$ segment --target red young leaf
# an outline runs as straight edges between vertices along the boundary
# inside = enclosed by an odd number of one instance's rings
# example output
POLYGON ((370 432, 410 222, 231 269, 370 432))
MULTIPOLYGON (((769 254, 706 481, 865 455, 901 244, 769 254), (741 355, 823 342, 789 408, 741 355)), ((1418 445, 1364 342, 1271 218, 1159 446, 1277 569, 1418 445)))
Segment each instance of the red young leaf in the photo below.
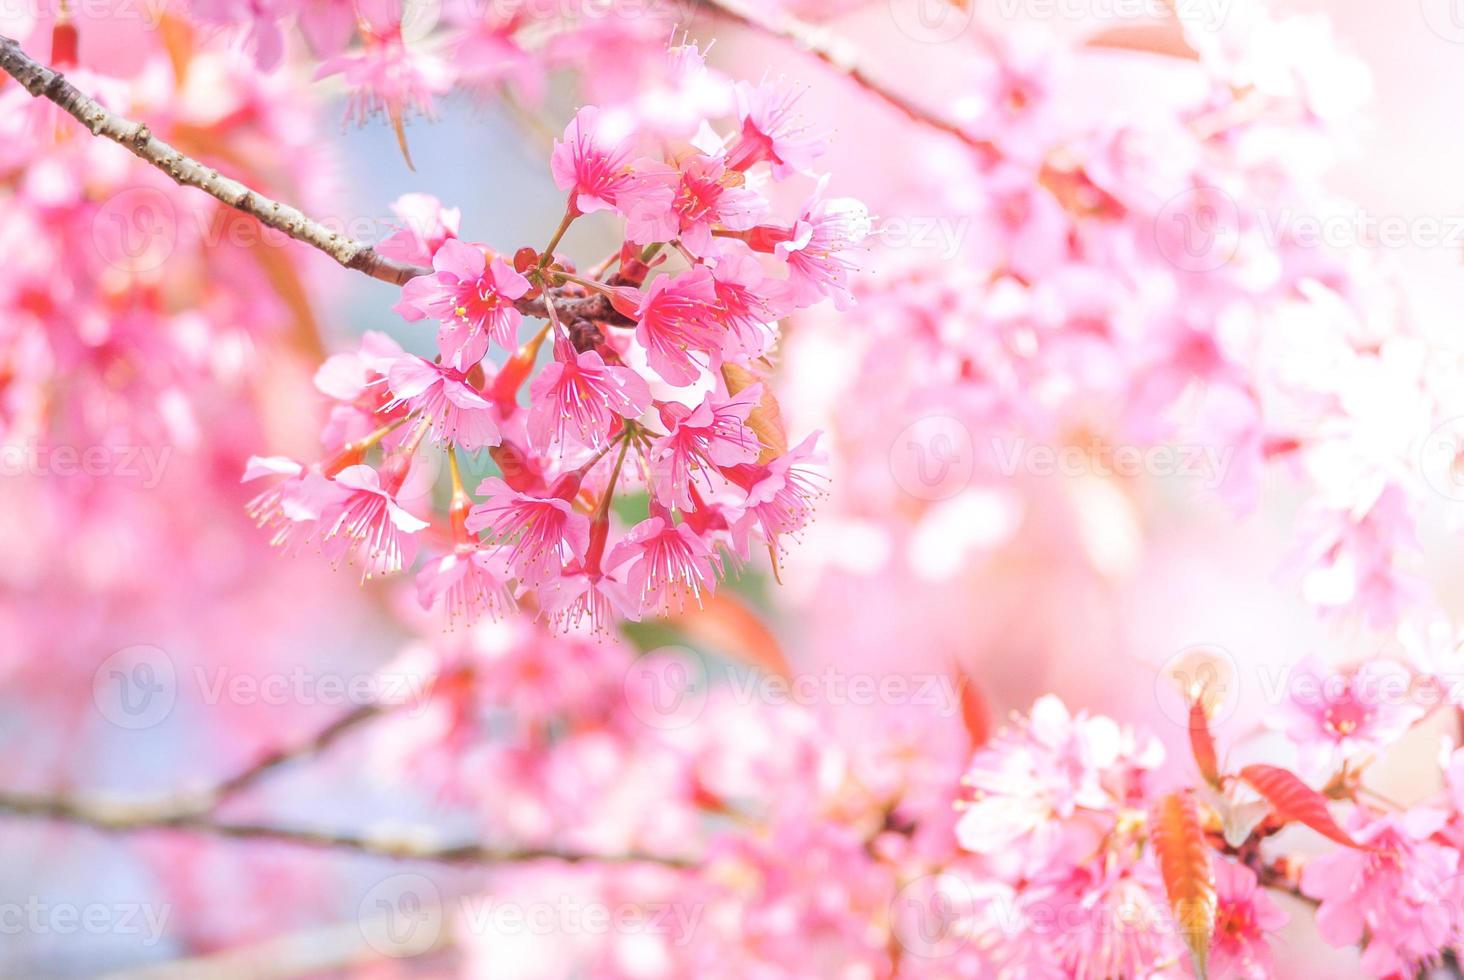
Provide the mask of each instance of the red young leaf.
POLYGON ((1276 816, 1283 822, 1300 822, 1333 841, 1346 846, 1363 849, 1363 845, 1359 844, 1336 823, 1327 806, 1327 799, 1305 784, 1299 777, 1284 768, 1257 764, 1244 767, 1240 774, 1242 779, 1258 791, 1270 804, 1276 816))
POLYGON ((990 738, 991 724, 990 711, 985 699, 973 679, 961 667, 956 667, 954 671, 959 693, 959 701, 963 723, 970 740, 972 749, 980 748, 990 738))
POLYGON ((1190 953, 1196 975, 1203 979, 1206 975, 1208 953, 1217 919, 1217 899, 1209 851, 1194 798, 1188 791, 1169 794, 1155 803, 1150 816, 1150 835, 1172 914, 1190 953))
POLYGON ((1189 715, 1189 736, 1193 755, 1200 773, 1209 784, 1218 788, 1220 784, 1219 770, 1216 750, 1212 735, 1208 727, 1208 719, 1202 699, 1196 699, 1191 705, 1189 715))

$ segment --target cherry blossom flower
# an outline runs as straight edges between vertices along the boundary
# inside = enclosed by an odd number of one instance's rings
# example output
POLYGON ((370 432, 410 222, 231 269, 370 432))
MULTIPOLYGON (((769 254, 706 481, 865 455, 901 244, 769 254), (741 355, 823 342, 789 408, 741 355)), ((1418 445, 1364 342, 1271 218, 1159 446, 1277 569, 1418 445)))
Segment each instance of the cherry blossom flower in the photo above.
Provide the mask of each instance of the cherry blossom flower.
POLYGON ((810 305, 827 295, 839 310, 849 309, 855 301, 849 286, 849 275, 857 269, 864 250, 861 246, 871 227, 868 211, 858 202, 847 198, 824 200, 827 178, 822 179, 792 228, 758 226, 748 233, 747 240, 755 250, 772 252, 787 265, 792 298, 801 305, 810 305))
POLYGON ((627 209, 642 183, 631 167, 631 149, 626 140, 614 138, 608 131, 610 125, 596 106, 585 106, 579 110, 564 131, 562 139, 555 141, 550 163, 556 185, 562 190, 569 191, 571 212, 586 214, 612 209, 627 209))
POLYGON ((653 492, 663 505, 689 511, 693 505, 689 494, 693 480, 700 476, 710 484, 710 475, 720 468, 755 463, 761 448, 756 436, 746 425, 748 416, 759 400, 762 390, 761 385, 752 385, 729 399, 710 391, 694 409, 675 402, 664 402, 659 409, 668 434, 656 440, 649 455, 653 477, 653 492))
POLYGON ((824 493, 821 475, 813 465, 819 458, 814 449, 820 434, 814 433, 799 444, 766 464, 743 464, 723 469, 723 474, 747 491, 746 514, 737 533, 739 555, 747 556, 747 533, 754 525, 760 528, 768 544, 775 547, 783 535, 796 535, 812 518, 814 504, 824 493))
POLYGON ((562 444, 568 431, 585 447, 593 449, 603 445, 615 417, 635 418, 647 410, 651 402, 650 390, 645 380, 630 368, 607 364, 597 350, 578 352, 567 342, 560 340, 555 343, 555 359, 536 375, 531 385, 531 404, 528 427, 530 444, 543 451, 553 444, 562 444))
POLYGON ((374 115, 385 115, 395 129, 402 152, 408 158, 403 123, 413 113, 431 117, 434 112, 434 99, 451 89, 452 74, 441 60, 426 50, 407 44, 402 35, 400 6, 393 0, 370 0, 358 4, 363 47, 360 54, 338 54, 321 63, 316 72, 317 79, 340 74, 351 91, 347 117, 363 124, 374 115))
POLYGON ((700 606, 703 594, 713 591, 716 575, 716 557, 698 535, 685 523, 672 525, 668 512, 654 515, 632 528, 617 544, 608 557, 608 567, 618 569, 629 561, 623 575, 631 594, 637 596, 641 610, 676 607, 682 609, 688 596, 700 606))
POLYGON ((375 246, 375 250, 386 257, 413 264, 430 265, 437 251, 447 239, 457 238, 461 217, 460 209, 444 207, 437 198, 426 194, 413 193, 403 195, 390 206, 402 223, 401 227, 375 246))
POLYGON ((1210 953, 1210 965, 1216 976, 1233 976, 1250 980, 1262 980, 1273 975, 1271 951, 1265 934, 1281 929, 1290 918, 1258 885, 1255 873, 1245 865, 1227 860, 1216 860, 1212 862, 1217 900, 1217 921, 1210 953))
POLYGON ((467 380, 463 372, 431 363, 412 355, 406 355, 393 362, 388 369, 386 381, 391 393, 391 400, 381 407, 383 412, 403 404, 411 413, 421 413, 430 420, 429 437, 439 444, 455 443, 471 450, 496 445, 500 440, 495 408, 467 380))
POLYGON ((1446 812, 1421 808, 1393 816, 1368 815, 1359 811, 1352 823, 1354 837, 1365 849, 1340 849, 1312 859, 1304 867, 1300 883, 1303 894, 1320 901, 1316 922, 1323 939, 1333 946, 1348 946, 1366 940, 1361 966, 1370 976, 1412 975, 1451 940, 1452 922, 1445 889, 1459 872, 1459 852, 1429 840, 1446 822, 1446 812))
POLYGON ((330 504, 320 519, 323 550, 334 561, 361 562, 363 578, 399 571, 412 561, 416 547, 415 535, 429 527, 428 523, 405 510, 394 498, 405 476, 405 464, 398 464, 396 473, 383 480, 381 474, 370 466, 358 464, 343 468, 331 481, 341 496, 330 504))
POLYGON ((469 626, 483 615, 496 619, 514 608, 513 595, 507 585, 512 573, 495 551, 468 542, 441 557, 425 563, 416 577, 418 597, 422 607, 429 610, 440 603, 444 608, 450 624, 460 620, 469 626))
POLYGON ((768 204, 758 193, 741 186, 742 178, 729 171, 724 160, 696 153, 680 163, 671 208, 676 218, 678 239, 693 255, 708 256, 714 253, 713 227, 717 226, 732 231, 752 229, 768 204))
POLYGON ((430 317, 440 322, 438 342, 446 365, 464 372, 478 364, 488 352, 490 340, 509 351, 516 347, 516 333, 523 316, 512 303, 529 291, 529 282, 500 258, 487 259, 481 249, 452 238, 443 241, 432 258, 434 274, 411 279, 402 289, 402 299, 392 308, 410 322, 430 317))
POLYGON ((467 518, 467 529, 475 533, 487 532, 491 541, 502 549, 516 576, 531 586, 538 586, 555 579, 572 559, 583 557, 589 542, 589 520, 584 515, 575 513, 567 500, 560 497, 537 497, 515 491, 499 478, 487 478, 477 489, 477 495, 486 499, 473 507, 467 518))
POLYGON ((756 162, 770 161, 774 178, 781 180, 799 172, 808 174, 814 159, 825 150, 826 139, 814 133, 798 116, 795 106, 801 94, 785 82, 765 81, 756 86, 741 81, 736 87, 737 109, 742 128, 739 140, 729 151, 727 165, 734 170, 745 170, 756 162))
POLYGON ((1298 747, 1302 768, 1322 775, 1339 765, 1375 754, 1398 739, 1425 713, 1425 707, 1414 700, 1413 675, 1399 663, 1380 659, 1370 660, 1351 672, 1331 671, 1308 657, 1287 673, 1286 699, 1273 723, 1298 747))
POLYGON ((635 297, 636 339, 645 350, 650 365, 667 383, 680 387, 694 383, 704 369, 710 367, 711 357, 721 350, 724 327, 719 323, 716 293, 711 272, 700 266, 688 272, 654 279, 644 293, 635 297), (696 353, 702 355, 702 363, 695 358, 696 353))

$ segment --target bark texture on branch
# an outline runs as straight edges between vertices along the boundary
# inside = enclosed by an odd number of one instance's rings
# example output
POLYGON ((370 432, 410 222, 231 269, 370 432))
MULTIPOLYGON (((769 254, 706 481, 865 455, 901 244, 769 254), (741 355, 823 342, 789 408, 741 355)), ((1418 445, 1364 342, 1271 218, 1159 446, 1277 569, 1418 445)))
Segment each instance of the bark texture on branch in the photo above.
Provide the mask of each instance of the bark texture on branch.
POLYGON ((324 253, 346 268, 398 285, 431 270, 390 260, 364 243, 330 230, 293 207, 273 200, 195 160, 153 135, 146 124, 113 113, 70 83, 63 74, 41 65, 25 54, 16 41, 0 35, 0 68, 22 85, 33 97, 48 99, 77 120, 94 135, 107 138, 167 174, 179 184, 200 189, 230 207, 254 216, 263 224, 324 253))

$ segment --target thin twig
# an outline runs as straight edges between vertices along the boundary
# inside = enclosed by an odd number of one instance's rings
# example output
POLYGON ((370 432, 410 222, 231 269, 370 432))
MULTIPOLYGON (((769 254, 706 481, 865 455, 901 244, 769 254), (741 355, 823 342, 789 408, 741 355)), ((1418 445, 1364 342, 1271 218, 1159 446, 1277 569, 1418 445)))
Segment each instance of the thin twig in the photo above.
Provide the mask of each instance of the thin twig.
POLYGON ((0 813, 24 818, 54 820, 111 833, 132 833, 161 830, 179 830, 232 839, 270 841, 321 849, 343 850, 376 857, 457 864, 494 864, 549 860, 569 862, 643 862, 675 867, 691 867, 686 859, 635 852, 603 854, 547 847, 499 848, 476 842, 443 845, 432 843, 425 832, 414 835, 358 835, 246 822, 224 822, 202 813, 161 813, 142 805, 89 803, 76 800, 16 793, 0 793, 0 813))
MULTIPOLYGON (((26 54, 15 40, 0 34, 0 67, 34 97, 49 100, 80 122, 94 135, 107 138, 165 173, 181 185, 197 188, 232 208, 252 216, 265 225, 326 254, 342 266, 399 286, 418 276, 430 274, 432 269, 388 259, 369 245, 331 230, 294 207, 273 199, 195 160, 153 135, 147 124, 115 114, 76 88, 61 73, 40 64, 26 54)), ((600 296, 557 297, 561 313, 572 318, 623 320, 600 296)), ((515 304, 522 314, 543 318, 546 314, 542 299, 521 299, 515 304)))
POLYGON ((394 706, 377 703, 365 703, 357 706, 341 715, 311 736, 295 746, 280 748, 270 751, 248 767, 212 787, 203 797, 207 801, 206 808, 211 809, 227 798, 253 785, 277 769, 296 761, 317 756, 345 735, 389 711, 394 706))
POLYGON ((370 246, 330 230, 291 206, 275 201, 191 158, 154 136, 147 125, 114 114, 71 84, 61 73, 48 68, 28 57, 15 40, 0 35, 0 68, 21 84, 34 97, 48 99, 77 120, 94 135, 110 139, 182 184, 200 189, 225 204, 255 217, 263 224, 323 252, 343 266, 398 285, 431 270, 396 262, 378 254, 370 246))
POLYGON ((793 16, 766 10, 754 10, 740 0, 692 0, 713 12, 746 28, 789 44, 816 58, 912 121, 951 136, 984 156, 993 157, 1001 155, 992 143, 976 138, 956 123, 922 106, 876 79, 859 63, 857 45, 827 29, 801 21, 793 16))

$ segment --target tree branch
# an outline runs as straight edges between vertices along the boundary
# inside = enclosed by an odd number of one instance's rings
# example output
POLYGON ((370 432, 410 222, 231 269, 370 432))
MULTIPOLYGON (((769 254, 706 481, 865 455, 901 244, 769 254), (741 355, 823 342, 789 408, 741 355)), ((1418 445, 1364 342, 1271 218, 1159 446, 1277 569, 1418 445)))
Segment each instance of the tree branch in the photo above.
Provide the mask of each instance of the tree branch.
POLYGON ((691 867, 693 862, 678 858, 635 852, 600 854, 548 847, 497 848, 476 842, 442 845, 431 842, 429 832, 394 836, 356 835, 247 822, 223 822, 201 813, 165 812, 143 805, 83 801, 16 793, 0 793, 0 812, 17 817, 59 821, 110 833, 133 833, 158 830, 178 830, 231 839, 272 841, 318 849, 341 850, 374 857, 459 864, 493 864, 548 860, 571 862, 647 862, 672 867, 691 867))
POLYGON ((949 135, 984 156, 997 157, 1001 154, 992 143, 975 138, 957 124, 918 104, 872 77, 859 63, 856 44, 826 29, 803 22, 792 16, 754 10, 740 0, 692 0, 718 15, 753 31, 789 44, 816 58, 913 122, 949 135))
POLYGON ((153 135, 147 125, 116 115, 75 87, 60 73, 43 66, 27 56, 16 41, 0 35, 0 66, 34 97, 48 99, 77 120, 93 134, 112 140, 182 184, 200 189, 230 207, 254 216, 263 224, 323 252, 343 266, 398 285, 431 270, 386 259, 368 245, 332 231, 292 207, 273 200, 191 158, 153 135))
MULTIPOLYGON (((394 261, 376 252, 372 246, 333 231, 293 207, 273 199, 193 159, 152 134, 147 125, 113 113, 72 85, 61 73, 40 64, 26 54, 16 40, 0 35, 0 67, 36 98, 43 98, 57 105, 97 136, 105 137, 166 174, 181 185, 198 188, 228 206, 258 219, 261 223, 327 255, 342 266, 398 286, 418 276, 431 274, 430 268, 394 261)), ((574 295, 580 287, 569 287, 565 296, 556 295, 555 301, 562 314, 571 319, 597 319, 625 325, 631 322, 613 309, 603 296, 574 295)), ((548 317, 542 299, 520 299, 515 305, 523 314, 543 319, 548 317)))

